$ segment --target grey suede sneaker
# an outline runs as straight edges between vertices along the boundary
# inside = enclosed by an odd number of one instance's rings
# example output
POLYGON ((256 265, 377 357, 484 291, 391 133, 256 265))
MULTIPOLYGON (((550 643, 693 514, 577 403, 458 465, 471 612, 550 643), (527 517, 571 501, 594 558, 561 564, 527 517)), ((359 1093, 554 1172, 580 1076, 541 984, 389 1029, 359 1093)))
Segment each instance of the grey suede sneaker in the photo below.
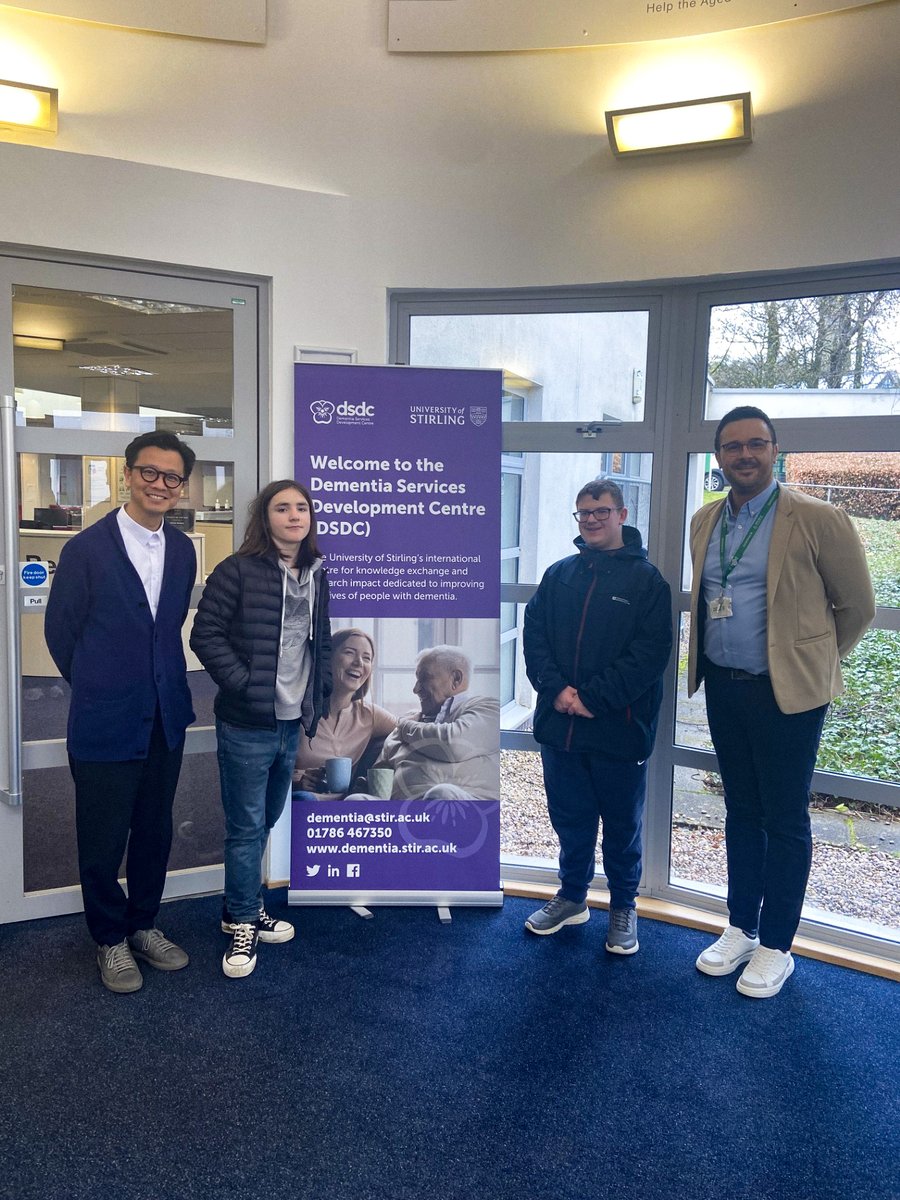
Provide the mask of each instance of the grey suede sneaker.
POLYGON ((138 991, 143 985, 143 979, 127 941, 126 940, 114 945, 101 945, 97 947, 97 961, 102 983, 108 990, 118 993, 128 993, 138 991))
POLYGON ((158 928, 135 931, 127 940, 134 957, 145 961, 157 969, 165 971, 173 971, 181 969, 188 965, 189 957, 185 951, 165 937, 158 928))
POLYGON ((576 903, 557 895, 542 908, 533 913, 526 919, 525 928, 531 932, 540 935, 554 934, 566 925, 586 923, 589 919, 590 913, 586 902, 576 903))
POLYGON ((635 908, 611 908, 609 912, 609 923, 605 947, 608 952, 623 955, 630 955, 636 953, 639 949, 639 943, 637 937, 637 914, 635 908))

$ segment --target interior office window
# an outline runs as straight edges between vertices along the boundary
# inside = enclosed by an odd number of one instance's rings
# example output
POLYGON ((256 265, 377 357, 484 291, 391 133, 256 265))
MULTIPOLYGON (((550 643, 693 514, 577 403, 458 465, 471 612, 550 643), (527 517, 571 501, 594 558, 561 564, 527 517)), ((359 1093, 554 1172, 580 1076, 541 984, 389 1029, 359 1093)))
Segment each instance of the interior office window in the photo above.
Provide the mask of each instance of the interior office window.
POLYGON ((797 297, 712 307, 710 318, 706 419, 718 419, 736 405, 749 404, 764 408, 775 422, 780 417, 857 417, 895 415, 900 411, 900 289, 797 297))
POLYGON ((233 436, 233 311, 226 309, 114 295, 89 293, 16 284, 13 299, 14 370, 18 421, 22 425, 62 429, 72 428, 137 434, 166 429, 181 436, 233 436))

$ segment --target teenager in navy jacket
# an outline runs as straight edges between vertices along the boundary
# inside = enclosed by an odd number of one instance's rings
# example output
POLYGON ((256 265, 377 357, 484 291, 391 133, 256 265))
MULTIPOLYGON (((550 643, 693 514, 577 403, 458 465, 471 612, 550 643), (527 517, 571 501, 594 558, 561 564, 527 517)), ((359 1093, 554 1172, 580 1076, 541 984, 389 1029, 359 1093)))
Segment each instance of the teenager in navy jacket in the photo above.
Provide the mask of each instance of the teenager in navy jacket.
POLYGON ((228 978, 246 978, 257 966, 257 941, 280 943, 294 938, 293 924, 267 914, 262 891, 262 861, 270 832, 283 811, 292 778, 301 728, 312 739, 321 716, 327 716, 331 686, 328 584, 316 540, 316 520, 309 492, 294 480, 281 480, 268 484, 253 501, 244 541, 238 551, 215 567, 202 594, 191 636, 191 646, 219 688, 215 703, 218 759, 225 821, 225 894, 220 928, 232 938, 221 965, 228 978))
POLYGON ((551 565, 525 610, 523 637, 527 676, 538 693, 533 733, 541 749, 550 820, 560 841, 560 888, 555 898, 525 921, 530 932, 546 935, 590 919, 585 897, 595 870, 595 850, 600 820, 603 828, 602 857, 610 893, 610 917, 605 949, 626 956, 638 951, 635 899, 641 873, 641 830, 648 758, 653 748, 662 694, 662 678, 672 647, 671 589, 647 558, 638 529, 626 525, 627 512, 619 484, 604 478, 587 484, 576 497, 577 554, 551 565))
POLYGON ((196 575, 196 556, 190 539, 162 518, 175 505, 194 464, 194 452, 170 432, 154 432, 139 436, 126 447, 124 479, 132 494, 128 502, 76 536, 63 548, 50 592, 45 619, 45 636, 49 651, 72 692, 68 719, 67 746, 74 783, 79 867, 87 925, 96 944, 98 965, 104 986, 118 993, 138 990, 143 982, 135 957, 165 971, 187 966, 188 956, 155 927, 164 885, 172 835, 172 808, 182 759, 186 727, 194 720, 181 636, 196 575), (127 898, 116 877, 127 844, 127 898))

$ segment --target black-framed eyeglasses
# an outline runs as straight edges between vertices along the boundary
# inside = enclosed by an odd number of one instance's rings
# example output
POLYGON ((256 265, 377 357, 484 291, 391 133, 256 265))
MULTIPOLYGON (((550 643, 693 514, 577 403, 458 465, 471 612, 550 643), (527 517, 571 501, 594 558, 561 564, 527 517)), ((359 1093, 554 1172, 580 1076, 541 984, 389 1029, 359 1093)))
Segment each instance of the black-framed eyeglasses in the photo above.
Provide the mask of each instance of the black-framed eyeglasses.
POLYGON ((148 483, 156 482, 161 477, 166 488, 172 489, 183 486, 188 477, 184 477, 174 472, 163 472, 152 466, 136 466, 132 469, 139 472, 143 480, 148 483))
POLYGON ((741 453, 745 447, 752 454, 761 453, 768 446, 774 444, 772 439, 753 438, 745 442, 735 441, 720 444, 720 452, 728 456, 735 456, 741 453))
POLYGON ((592 521, 603 522, 608 520, 613 512, 618 512, 622 510, 618 507, 614 508, 604 506, 591 509, 577 509, 572 515, 579 524, 585 524, 592 521))

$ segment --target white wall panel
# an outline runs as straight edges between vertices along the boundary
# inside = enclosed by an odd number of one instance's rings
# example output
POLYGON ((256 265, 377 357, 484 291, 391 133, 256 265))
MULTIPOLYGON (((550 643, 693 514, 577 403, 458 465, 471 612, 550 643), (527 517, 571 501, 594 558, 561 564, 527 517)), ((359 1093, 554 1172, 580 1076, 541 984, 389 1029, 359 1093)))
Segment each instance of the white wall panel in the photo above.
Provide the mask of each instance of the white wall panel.
POLYGON ((266 0, 17 0, 15 7, 48 15, 112 25, 136 30, 165 33, 201 38, 260 43, 266 40, 266 0))

